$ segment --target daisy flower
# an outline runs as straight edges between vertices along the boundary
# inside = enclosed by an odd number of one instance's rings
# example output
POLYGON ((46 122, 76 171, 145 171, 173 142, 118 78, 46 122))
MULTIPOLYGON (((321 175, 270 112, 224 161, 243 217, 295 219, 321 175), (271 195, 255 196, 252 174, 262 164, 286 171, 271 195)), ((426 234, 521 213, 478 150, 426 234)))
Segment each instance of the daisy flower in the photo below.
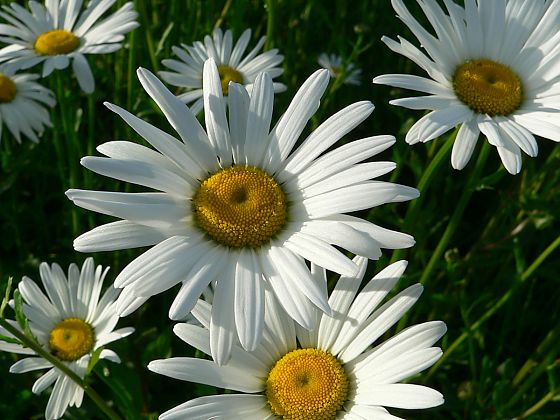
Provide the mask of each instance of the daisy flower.
POLYGON ((74 73, 82 90, 86 93, 93 93, 95 85, 92 73, 84 54, 106 54, 121 49, 125 34, 140 25, 136 22, 137 14, 133 8, 132 2, 128 2, 115 13, 99 21, 103 14, 114 4, 116 0, 91 0, 82 12, 82 0, 46 0, 46 7, 34 1, 29 2, 29 11, 16 3, 12 3, 8 6, 2 6, 3 11, 0 16, 10 23, 0 25, 0 41, 10 44, 0 50, 0 62, 8 61, 18 69, 25 69, 43 62, 42 77, 48 76, 54 70, 68 67, 71 60, 74 73))
POLYGON ((331 117, 306 138, 296 151, 292 151, 307 123, 319 106, 319 101, 328 84, 330 74, 325 70, 316 71, 302 86, 277 124, 270 131, 275 89, 270 74, 262 72, 255 81, 251 97, 241 84, 229 83, 229 122, 218 69, 213 59, 208 59, 204 69, 204 100, 206 132, 191 111, 149 71, 139 68, 138 75, 144 88, 161 109, 181 138, 177 139, 115 105, 106 104, 158 151, 125 141, 107 142, 97 149, 108 157, 86 157, 81 160, 82 165, 98 173, 155 189, 161 192, 128 193, 106 192, 70 189, 66 195, 78 206, 122 219, 96 228, 73 241, 75 249, 84 253, 156 245, 127 265, 115 280, 115 286, 124 289, 118 301, 118 311, 123 316, 129 314, 150 297, 183 283, 168 313, 172 319, 184 319, 209 284, 215 280, 211 328, 213 357, 219 364, 227 361, 236 329, 242 345, 248 350, 256 348, 263 331, 265 282, 270 284, 290 315, 305 328, 313 328, 312 315, 305 309, 310 302, 330 314, 326 285, 313 280, 305 259, 338 273, 352 275, 357 269, 356 264, 334 246, 374 259, 380 258, 382 248, 402 248, 414 245, 413 237, 385 229, 346 213, 367 209, 384 203, 405 201, 419 196, 416 189, 391 183, 371 180, 396 168, 393 162, 360 162, 391 146, 395 140, 393 136, 374 136, 355 141, 319 156, 370 115, 374 107, 367 101, 352 104, 331 117))
POLYGON ((332 78, 342 77, 344 84, 356 85, 360 85, 361 73, 362 73, 361 69, 356 68, 353 63, 349 63, 344 66, 342 57, 332 54, 321 53, 318 58, 318 62, 320 66, 328 70, 332 78))
MULTIPOLYGON (((18 287, 24 301, 23 310, 28 320, 31 331, 41 345, 79 376, 84 378, 92 353, 109 343, 127 336, 133 332, 133 328, 114 329, 119 318, 115 311, 116 299, 120 290, 111 287, 100 297, 102 285, 108 269, 103 270, 101 266, 95 267, 93 259, 88 257, 80 270, 74 263, 70 265, 67 278, 59 265, 42 263, 40 267, 40 276, 47 295, 43 293, 34 281, 27 277, 23 278, 18 287)), ((20 360, 11 366, 10 373, 21 373, 43 369, 50 369, 35 382, 31 390, 37 395, 54 383, 54 387, 47 405, 45 415, 46 419, 56 419, 62 417, 68 406, 81 406, 84 390, 45 359, 31 356, 20 360)), ((21 345, 0 341, 0 350, 27 355, 35 355, 34 351, 21 345)), ((119 356, 111 350, 103 349, 98 357, 119 363, 119 356)), ((0 335, 14 337, 7 331, 0 326, 0 335)), ((19 325, 13 321, 8 321, 19 329, 19 325)))
POLYGON ((24 73, 16 74, 11 66, 0 66, 0 141, 2 132, 2 126, 5 124, 18 143, 21 143, 21 133, 36 144, 46 127, 52 127, 49 112, 45 106, 52 107, 56 104, 55 96, 52 91, 37 83, 38 75, 24 73))
MULTIPOLYGON (((172 71, 159 71, 160 77, 170 85, 188 89, 177 97, 190 106, 193 113, 197 114, 203 109, 203 70, 205 61, 209 58, 213 58, 217 65, 222 87, 223 96, 228 96, 229 81, 245 85, 249 92, 259 72, 267 72, 273 79, 283 74, 283 69, 279 66, 283 60, 283 56, 279 54, 277 49, 272 49, 258 55, 264 44, 266 37, 261 37, 257 44, 248 54, 244 55, 251 37, 251 30, 247 29, 243 32, 236 44, 232 47, 232 32, 228 29, 224 34, 220 28, 216 28, 213 32, 212 37, 206 35, 203 42, 197 41, 191 46, 184 44, 179 47, 173 45, 172 50, 179 60, 171 59, 164 59, 161 63, 172 71)), ((274 91, 278 93, 286 90, 286 86, 281 83, 274 83, 274 91)))
MULTIPOLYGON (((266 292, 267 310, 263 343, 252 352, 248 353, 235 343, 231 360, 227 365, 219 366, 208 360, 184 357, 153 361, 147 366, 151 371, 174 378, 242 392, 196 398, 173 408, 160 416, 161 420, 183 419, 236 418, 259 420, 274 418, 317 420, 346 419, 398 419, 384 408, 420 409, 433 407, 443 404, 443 396, 438 392, 425 386, 397 383, 433 365, 442 355, 441 349, 431 346, 446 333, 446 325, 440 321, 427 322, 409 327, 393 337, 370 348, 416 301, 422 292, 421 284, 413 285, 378 307, 402 274, 406 266, 406 261, 400 261, 389 266, 372 279, 357 293, 367 267, 367 259, 358 256, 355 261, 361 270, 354 276, 340 278, 329 299, 335 317, 316 314, 319 318, 317 327, 310 331, 304 330, 287 317, 272 294, 266 292)), ((208 303, 200 300, 193 313, 202 326, 183 323, 174 327, 175 335, 193 347, 209 355, 209 340, 210 308, 208 303)), ((318 282, 325 282, 325 271, 312 266, 318 282)))
POLYGON ((411 75, 393 74, 378 76, 373 82, 423 92, 428 95, 392 100, 392 104, 412 109, 427 109, 432 111, 417 121, 407 134, 406 141, 411 144, 432 140, 460 124, 452 151, 451 161, 454 168, 462 169, 469 161, 481 132, 497 150, 505 168, 512 174, 519 173, 522 165, 521 150, 533 158, 539 151, 534 135, 560 142, 560 72, 556 63, 560 58, 560 28, 558 24, 560 13, 560 2, 539 0, 532 1, 516 0, 477 1, 465 0, 464 8, 450 0, 444 0, 447 13, 433 0, 417 0, 434 30, 435 36, 420 25, 400 0, 391 0, 399 18, 410 28, 424 49, 425 53, 400 36, 398 42, 386 37, 381 38, 392 50, 409 58, 427 72, 430 78, 411 75))

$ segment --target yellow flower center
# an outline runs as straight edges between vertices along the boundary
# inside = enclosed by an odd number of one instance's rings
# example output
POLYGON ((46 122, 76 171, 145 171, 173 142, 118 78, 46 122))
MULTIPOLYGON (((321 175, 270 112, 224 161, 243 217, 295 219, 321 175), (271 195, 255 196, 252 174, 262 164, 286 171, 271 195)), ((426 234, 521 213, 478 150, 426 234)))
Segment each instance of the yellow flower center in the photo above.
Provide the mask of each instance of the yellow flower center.
POLYGON ((287 221, 287 206, 285 196, 280 186, 270 175, 258 168, 249 166, 233 166, 221 170, 215 173, 202 182, 193 199, 193 211, 197 225, 217 242, 230 247, 257 247, 263 244, 280 231, 287 221))
POLYGON ((78 318, 68 318, 59 322, 51 331, 49 337, 49 346, 53 354, 60 359, 66 361, 73 361, 77 360, 84 355, 90 352, 93 348, 95 340, 93 328, 86 322, 78 318))
POLYGON ((9 77, 5 75, 0 73, 0 103, 7 103, 13 101, 17 93, 17 89, 16 85, 9 77))
POLYGON ((37 53, 43 55, 51 55, 66 54, 71 52, 78 48, 80 44, 80 39, 70 32, 66 30, 57 29, 49 31, 43 33, 36 39, 34 47, 37 53))
POLYGON ((266 396, 272 412, 283 419, 288 420, 328 420, 335 419, 337 414, 347 399, 349 384, 347 375, 339 360, 329 353, 315 348, 305 348, 291 351, 278 360, 269 373, 266 382, 266 396))
POLYGON ((235 69, 229 66, 225 65, 219 65, 218 70, 221 81, 222 90, 224 96, 228 96, 228 86, 230 81, 237 83, 242 83, 243 81, 242 75, 235 69))
POLYGON ((518 76, 508 66, 486 59, 468 60, 457 68, 453 77, 453 86, 457 97, 474 111, 480 114, 487 114, 491 116, 511 114, 520 107, 523 99, 522 84, 518 76))

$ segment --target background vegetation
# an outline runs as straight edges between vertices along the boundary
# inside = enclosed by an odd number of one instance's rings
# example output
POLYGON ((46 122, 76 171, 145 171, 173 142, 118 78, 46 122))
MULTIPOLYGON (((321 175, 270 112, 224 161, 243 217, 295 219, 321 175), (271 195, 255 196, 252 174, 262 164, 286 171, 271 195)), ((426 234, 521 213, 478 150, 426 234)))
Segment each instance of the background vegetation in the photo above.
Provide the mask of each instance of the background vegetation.
MULTIPOLYGON (((481 141, 465 171, 454 171, 450 164, 449 141, 445 138, 411 147, 404 143, 404 133, 422 114, 387 105, 391 98, 406 96, 403 91, 371 84, 373 76, 386 73, 421 73, 413 64, 388 50, 380 41, 381 35, 413 37, 395 17, 388 0, 353 1, 285 0, 134 0, 142 26, 128 35, 126 47, 114 54, 89 57, 96 80, 96 90, 90 97, 81 93, 69 69, 57 72, 42 81, 57 94, 58 104, 51 112, 54 128, 46 131, 39 145, 25 140, 20 146, 5 129, 0 146, 0 293, 11 275, 17 283, 23 274, 39 281, 38 268, 40 261, 57 262, 66 269, 70 262, 81 264, 88 255, 73 252, 72 241, 77 235, 111 219, 76 207, 63 194, 68 187, 107 190, 129 191, 135 188, 89 172, 79 165, 80 156, 96 154, 95 147, 108 140, 127 139, 142 142, 122 120, 102 106, 104 100, 118 104, 170 133, 172 129, 139 84, 134 72, 139 65, 154 71, 161 70, 161 59, 171 57, 171 46, 200 40, 216 26, 232 30, 237 38, 247 26, 253 29, 252 46, 261 35, 268 35, 266 48, 278 48, 285 57, 283 81, 289 89, 276 97, 274 122, 284 110, 300 84, 318 67, 317 56, 323 51, 344 56, 363 70, 362 86, 354 87, 332 82, 308 131, 348 103, 370 99, 377 107, 372 116, 344 140, 380 134, 396 134, 398 143, 377 160, 394 160, 399 166, 387 180, 420 188, 422 197, 414 202, 380 206, 360 215, 381 225, 413 234, 418 242, 412 249, 393 254, 386 252, 381 260, 369 264, 368 277, 398 257, 410 260, 406 275, 398 284, 398 290, 421 280, 426 289, 423 296, 399 327, 439 318, 447 323, 449 330, 441 344, 446 354, 436 366, 410 381, 425 384, 441 391, 447 400, 444 406, 430 410, 392 413, 409 418, 442 419, 495 419, 510 418, 557 419, 560 408, 560 322, 560 252, 560 148, 550 140, 540 139, 538 158, 524 157, 522 173, 511 177, 501 165, 496 150, 483 150, 481 141)), ((192 350, 174 336, 167 311, 176 289, 157 296, 119 324, 136 326, 136 334, 111 346, 122 357, 122 365, 100 361, 90 379, 99 393, 112 402, 126 419, 151 419, 169 408, 194 397, 217 391, 150 373, 145 367, 152 359, 194 354, 192 350)), ((18 356, 0 352, 0 419, 42 418, 49 391, 35 397, 30 390, 36 377, 33 373, 13 375, 7 371, 18 356)), ((111 266, 109 280, 144 249, 94 254, 96 263, 111 266)), ((89 419, 102 418, 87 396, 81 409, 68 409, 66 419, 89 419)), ((415 2, 407 2, 418 18, 426 22, 415 2)))

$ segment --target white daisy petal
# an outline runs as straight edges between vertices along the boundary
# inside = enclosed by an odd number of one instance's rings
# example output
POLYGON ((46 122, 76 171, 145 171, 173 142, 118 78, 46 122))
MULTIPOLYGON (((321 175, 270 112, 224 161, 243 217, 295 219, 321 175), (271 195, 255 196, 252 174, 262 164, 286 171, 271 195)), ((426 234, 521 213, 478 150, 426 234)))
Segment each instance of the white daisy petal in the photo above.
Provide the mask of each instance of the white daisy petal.
POLYGON ((10 373, 23 373, 35 370, 43 369, 52 367, 52 364, 48 361, 44 359, 36 357, 32 357, 26 358, 20 360, 12 365, 9 369, 10 373))
POLYGON ((290 157, 287 161, 280 177, 281 180, 286 180, 285 174, 296 174, 302 171, 311 162, 318 156, 355 127, 362 122, 373 112, 374 108, 373 104, 368 101, 361 101, 347 107, 335 114, 317 128, 290 157))
POLYGON ((208 396, 197 398, 182 404, 164 413, 160 417, 161 420, 178 420, 187 418, 194 420, 206 420, 210 418, 232 418, 240 416, 248 420, 261 420, 267 416, 265 409, 266 405, 266 401, 261 395, 220 395, 218 396, 208 396))
POLYGON ((59 374, 55 368, 52 368, 33 383, 32 392, 36 394, 39 394, 53 383, 59 376, 59 374))
POLYGON ((169 318, 176 320, 185 318, 194 307, 198 298, 209 283, 218 277, 224 271, 228 259, 226 254, 219 247, 215 247, 206 253, 205 258, 201 258, 193 264, 192 268, 186 276, 182 286, 172 304, 169 310, 169 318))
POLYGON ((243 392, 258 392, 262 386, 262 379, 249 375, 244 370, 226 365, 222 366, 208 360, 180 357, 153 361, 148 364, 148 369, 154 372, 178 379, 201 383, 212 386, 231 389, 243 392))
POLYGON ((400 319, 417 300, 423 291, 423 287, 418 284, 409 287, 389 301, 372 314, 365 322, 360 331, 353 340, 339 355, 341 360, 348 361, 352 360, 365 350, 369 345, 373 339, 377 339, 379 337, 400 319))
POLYGON ((321 98, 328 85, 329 79, 328 71, 324 70, 318 70, 310 77, 306 81, 297 92, 289 107, 270 133, 268 142, 271 144, 266 157, 268 162, 265 166, 271 172, 275 172, 279 165, 289 154, 311 116, 316 112, 319 106, 321 98))
POLYGON ((229 129, 226 117, 225 106, 223 99, 221 83, 215 61, 210 58, 204 63, 203 82, 205 118, 209 141, 213 144, 222 164, 227 165, 231 163, 231 143, 229 137, 229 129))
POLYGON ((244 161, 249 165, 260 166, 263 164, 263 157, 268 145, 265 139, 269 133, 272 116, 274 91, 271 77, 266 73, 260 73, 255 82, 251 98, 246 121, 247 127, 251 127, 246 132, 245 144, 243 148, 245 157, 244 161))
POLYGON ((241 345, 248 351, 253 351, 257 346, 263 331, 265 305, 264 307, 265 296, 264 285, 262 279, 261 269, 253 251, 242 251, 239 255, 236 266, 234 291, 235 295, 235 304, 234 311, 236 327, 241 345))
POLYGON ((89 65, 85 57, 81 54, 76 54, 73 56, 72 65, 73 69, 81 89, 87 94, 91 94, 95 89, 95 85, 94 78, 89 65))
POLYGON ((357 392, 355 398, 356 403, 372 405, 381 405, 398 408, 413 409, 429 408, 441 405, 444 401, 443 396, 438 392, 430 388, 422 386, 409 384, 386 384, 380 385, 371 384, 362 392, 357 392))
POLYGON ((347 275, 354 275, 357 271, 357 267, 351 260, 335 248, 320 239, 302 232, 292 235, 284 244, 286 248, 312 262, 331 271, 347 275))
POLYGON ((462 124, 457 134, 454 144, 453 144, 451 160, 453 168, 460 170, 464 168, 470 159, 475 148, 480 132, 476 123, 476 120, 471 120, 462 124))
POLYGON ((215 290, 210 323, 211 344, 212 356, 215 362, 219 365, 225 364, 229 359, 234 340, 234 332, 233 326, 235 325, 234 306, 236 266, 237 255, 234 253, 230 253, 228 262, 224 273, 221 277, 218 282, 219 287, 215 290))
POLYGON ((156 244, 167 238, 164 233, 156 229, 130 222, 125 220, 114 222, 99 226, 81 235, 74 240, 74 248, 81 252, 89 252, 108 251, 148 246, 156 244))
POLYGON ((318 330, 318 339, 317 344, 319 348, 325 349, 329 349, 333 348, 334 342, 339 333, 346 316, 348 310, 356 294, 364 276, 367 266, 367 259, 362 257, 357 256, 352 260, 357 264, 359 271, 353 276, 341 276, 336 285, 329 298, 329 303, 333 312, 333 317, 325 316, 322 317, 318 330))

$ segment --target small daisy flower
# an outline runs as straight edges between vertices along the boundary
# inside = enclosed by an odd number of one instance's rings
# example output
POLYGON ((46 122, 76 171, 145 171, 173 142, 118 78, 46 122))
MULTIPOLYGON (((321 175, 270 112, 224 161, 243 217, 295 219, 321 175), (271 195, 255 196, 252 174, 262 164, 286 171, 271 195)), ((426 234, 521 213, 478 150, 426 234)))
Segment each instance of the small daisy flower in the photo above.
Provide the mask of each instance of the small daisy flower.
POLYGON ((81 13, 83 0, 47 0, 45 6, 33 1, 29 2, 29 11, 16 3, 12 3, 8 6, 2 6, 3 11, 0 15, 10 23, 0 25, 0 41, 10 44, 0 50, 0 62, 8 61, 18 69, 25 69, 44 62, 42 76, 48 76, 54 69, 63 69, 69 66, 71 62, 80 87, 86 93, 93 93, 95 85, 92 73, 84 54, 104 54, 113 52, 121 48, 124 35, 140 25, 136 22, 137 15, 131 2, 126 3, 115 13, 99 21, 103 14, 114 4, 116 0, 91 0, 81 13))
POLYGON ((313 328, 313 320, 306 308, 309 301, 330 314, 326 285, 314 281, 305 260, 342 274, 353 275, 358 267, 336 247, 377 260, 383 248, 393 249, 413 246, 412 236, 388 230, 346 213, 367 209, 384 203, 405 201, 419 196, 416 189, 392 183, 370 180, 395 169, 393 162, 362 162, 394 144, 393 136, 374 136, 351 142, 322 154, 370 115, 374 107, 367 101, 352 104, 331 117, 312 133, 291 153, 308 121, 316 111, 330 78, 326 70, 318 70, 302 86, 277 124, 270 130, 274 99, 272 77, 262 72, 255 81, 251 97, 242 85, 230 82, 228 99, 229 122, 218 69, 213 59, 208 59, 204 69, 205 131, 192 112, 147 70, 139 69, 138 74, 143 87, 159 106, 181 138, 177 139, 115 105, 106 104, 158 151, 131 142, 117 141, 101 145, 97 150, 109 157, 86 157, 81 161, 84 166, 98 173, 155 189, 161 192, 131 193, 104 192, 70 189, 66 195, 78 206, 122 219, 96 228, 73 241, 75 249, 84 253, 156 245, 127 265, 117 278, 114 286, 124 289, 118 301, 118 311, 123 316, 132 312, 150 297, 183 283, 168 313, 172 319, 184 319, 207 286, 215 280, 211 328, 213 356, 219 364, 227 361, 236 330, 244 349, 253 350, 262 336, 264 313, 264 283, 269 283, 294 319, 307 328, 313 328))
POLYGON ((0 141, 2 133, 2 126, 6 125, 8 129, 15 138, 17 142, 21 144, 21 135, 23 134, 32 141, 37 143, 45 127, 52 127, 49 112, 45 106, 52 107, 56 104, 55 96, 52 91, 37 83, 38 75, 24 73, 16 74, 11 66, 0 66, 0 141))
MULTIPOLYGON (((120 291, 111 286, 100 299, 103 282, 108 270, 99 266, 95 267, 93 259, 88 257, 80 270, 74 263, 70 265, 67 277, 59 265, 42 263, 40 267, 40 276, 47 295, 43 293, 34 281, 27 277, 23 278, 18 287, 24 301, 23 310, 28 320, 31 331, 41 345, 78 375, 84 378, 92 353, 107 344, 127 336, 133 332, 133 328, 114 329, 119 318, 115 310, 115 301, 120 291)), ((33 384, 32 391, 38 394, 54 383, 54 387, 47 405, 45 415, 46 419, 56 419, 62 417, 68 406, 80 407, 84 393, 83 389, 54 367, 50 362, 39 357, 32 356, 20 360, 11 366, 10 373, 21 373, 43 369, 50 369, 33 384)), ((36 355, 31 349, 15 344, 0 341, 0 350, 27 355, 36 355)), ((120 359, 113 350, 103 349, 100 353, 100 358, 119 363, 120 359)), ((0 335, 13 337, 8 331, 0 327, 0 335)), ((13 321, 9 322, 19 329, 18 324, 13 321)))
MULTIPOLYGON (((398 419, 383 408, 420 409, 433 407, 443 404, 443 396, 438 392, 425 386, 397 383, 424 370, 434 364, 442 355, 441 349, 433 346, 446 332, 446 325, 439 320, 412 326, 372 348, 369 347, 386 333, 416 301, 422 292, 421 284, 413 285, 378 307, 402 274, 406 266, 406 261, 396 262, 375 276, 357 293, 368 264, 365 258, 357 257, 355 261, 361 270, 354 276, 340 278, 329 299, 335 317, 315 312, 319 318, 317 327, 310 331, 304 330, 287 317, 274 296, 267 291, 267 315, 263 343, 248 354, 238 344, 234 345, 231 361, 222 367, 204 359, 180 357, 151 361, 148 367, 151 371, 181 380, 200 383, 240 392, 196 398, 173 408, 160 416, 161 420, 183 419, 236 418, 259 420, 274 418, 317 420, 346 419, 398 419)), ((174 326, 174 333, 188 344, 209 355, 210 304, 200 300, 193 313, 202 326, 184 323, 174 326)), ((313 265, 312 269, 319 282, 325 282, 325 271, 313 265)))
POLYGON ((349 63, 344 66, 342 57, 332 54, 321 53, 318 58, 318 62, 320 66, 328 70, 332 78, 342 77, 344 84, 357 85, 361 85, 361 69, 356 68, 353 63, 349 63))
POLYGON ((392 50, 409 58, 427 72, 431 79, 412 75, 394 74, 378 76, 373 82, 423 92, 429 95, 392 100, 392 104, 412 109, 427 109, 432 111, 418 121, 407 134, 406 141, 410 144, 432 140, 456 126, 460 126, 452 151, 451 161, 454 168, 462 170, 470 159, 481 131, 497 150, 505 168, 512 174, 519 173, 522 165, 521 150, 533 158, 539 151, 534 135, 560 142, 560 71, 556 63, 560 58, 560 49, 557 41, 560 36, 559 20, 560 2, 539 0, 532 1, 514 0, 485 1, 465 0, 464 8, 450 0, 444 0, 447 13, 433 0, 417 0, 435 31, 435 36, 420 25, 400 0, 392 0, 392 4, 399 17, 412 31, 424 49, 425 53, 400 36, 398 42, 386 37, 382 39, 392 50))
MULTIPOLYGON (((179 47, 173 45, 172 50, 179 60, 171 59, 164 59, 161 63, 172 71, 159 71, 160 77, 170 85, 188 89, 188 91, 177 96, 190 107, 193 113, 198 114, 203 108, 203 70, 205 61, 209 58, 213 58, 217 65, 222 87, 223 96, 227 96, 230 81, 244 85, 250 91, 251 87, 259 73, 266 72, 274 79, 283 73, 283 69, 279 66, 283 60, 283 56, 279 54, 277 49, 272 49, 258 55, 264 44, 266 37, 261 37, 257 44, 248 54, 244 55, 251 37, 251 29, 246 29, 232 48, 232 32, 228 29, 224 34, 220 28, 216 28, 213 32, 212 37, 206 35, 203 42, 197 41, 191 46, 184 44, 179 47)), ((286 90, 286 86, 281 83, 274 83, 274 91, 278 93, 286 90)))

